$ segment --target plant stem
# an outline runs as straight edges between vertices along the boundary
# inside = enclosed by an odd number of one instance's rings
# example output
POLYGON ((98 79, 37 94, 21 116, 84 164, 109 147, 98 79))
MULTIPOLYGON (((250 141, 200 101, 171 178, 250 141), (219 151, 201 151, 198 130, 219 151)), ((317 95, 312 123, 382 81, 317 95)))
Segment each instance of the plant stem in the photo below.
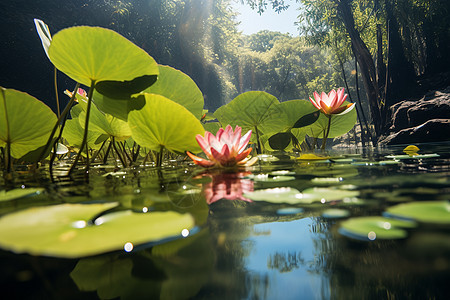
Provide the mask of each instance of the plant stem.
MULTIPOLYGON (((68 176, 72 173, 76 166, 83 150, 86 146, 86 152, 88 151, 87 146, 88 129, 90 112, 92 101, 92 97, 94 89, 95 84, 95 80, 92 80, 88 95, 88 100, 86 114, 84 133, 82 142, 80 146, 80 149, 74 161, 74 162, 68 172, 68 176)), ((86 167, 86 171, 90 170, 89 169, 89 160, 87 160, 86 167)))
POLYGON ((111 142, 113 145, 113 147, 118 156, 120 161, 121 161, 123 167, 126 168, 127 166, 125 159, 123 158, 121 154, 118 150, 116 146, 115 138, 113 136, 111 142))
POLYGON ((57 109, 57 115, 59 119, 60 117, 60 106, 58 93, 57 76, 57 69, 58 68, 54 67, 54 83, 56 99, 57 109))
POLYGON ((330 131, 331 125, 331 121, 332 115, 326 115, 328 118, 328 125, 326 131, 326 132, 323 138, 321 150, 324 151, 326 146, 327 139, 330 131))
POLYGON ((164 146, 160 145, 160 150, 157 157, 156 167, 160 168, 162 164, 163 154, 164 146))
POLYGON ((257 142, 257 154, 261 154, 262 152, 260 140, 259 134, 256 124, 255 126, 255 130, 257 142))
MULTIPOLYGON (((52 140, 55 133, 58 127, 63 119, 64 117, 63 126, 64 126, 67 115, 74 102, 76 98, 76 94, 80 85, 81 84, 77 83, 71 98, 69 102, 62 113, 59 117, 54 127, 53 128, 51 133, 44 148, 39 157, 38 161, 41 161, 44 157, 50 146, 53 146, 52 140)), ((56 140, 55 143, 57 142, 56 140)))
POLYGON ((4 157, 5 157, 5 168, 7 173, 10 173, 12 169, 11 150, 10 148, 11 146, 10 130, 9 125, 8 114, 6 102, 5 89, 1 88, 0 89, 2 96, 3 102, 5 115, 4 118, 6 125, 6 149, 4 157))

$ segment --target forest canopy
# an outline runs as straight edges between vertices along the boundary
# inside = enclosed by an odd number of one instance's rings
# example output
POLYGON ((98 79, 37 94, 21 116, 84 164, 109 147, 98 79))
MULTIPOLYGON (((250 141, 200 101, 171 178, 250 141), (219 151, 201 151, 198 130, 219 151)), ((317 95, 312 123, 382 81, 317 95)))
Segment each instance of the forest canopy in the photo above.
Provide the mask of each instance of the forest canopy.
MULTIPOLYGON (((24 90, 52 104, 52 67, 41 50, 38 36, 34 30, 33 18, 40 18, 48 24, 52 33, 67 27, 78 25, 100 26, 115 30, 149 53, 158 62, 181 70, 192 77, 204 94, 206 108, 213 111, 243 92, 257 90, 268 92, 282 101, 309 98, 314 91, 325 91, 345 86, 351 101, 360 101, 359 115, 366 115, 374 135, 380 135, 386 124, 386 113, 389 107, 415 91, 417 79, 447 71, 450 64, 450 46, 449 1, 445 0, 303 0, 291 1, 269 0, 239 0, 263 15, 267 9, 282 13, 290 4, 300 8, 297 22, 301 37, 263 30, 247 37, 237 30, 236 12, 231 8, 232 0, 137 0, 129 1, 107 0, 67 0, 62 7, 58 1, 31 2, 20 0, 13 3, 5 1, 0 4, 7 26, 2 27, 1 55, 9 59, 0 61, 2 85, 24 90)), ((67 89, 74 84, 67 78, 59 77, 60 85, 67 89)))

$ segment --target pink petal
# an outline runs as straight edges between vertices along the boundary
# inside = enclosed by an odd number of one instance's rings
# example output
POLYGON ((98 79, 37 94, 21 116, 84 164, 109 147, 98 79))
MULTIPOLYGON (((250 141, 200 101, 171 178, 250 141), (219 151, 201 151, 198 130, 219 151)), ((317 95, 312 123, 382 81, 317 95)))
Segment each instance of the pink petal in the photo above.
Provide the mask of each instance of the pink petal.
POLYGON ((240 153, 242 152, 244 148, 248 145, 250 138, 251 138, 252 130, 250 130, 242 137, 241 137, 238 150, 237 152, 240 153))
POLYGON ((251 147, 247 149, 241 153, 236 156, 236 160, 237 162, 241 161, 247 157, 251 152, 253 150, 251 147))
POLYGON ((335 112, 334 114, 339 115, 343 115, 348 113, 352 110, 354 109, 355 105, 355 103, 350 103, 352 104, 349 104, 345 106, 340 107, 339 109, 345 108, 341 111, 343 112, 339 111, 335 112))
POLYGON ((210 147, 206 140, 205 141, 204 137, 199 134, 197 134, 196 137, 196 139, 203 152, 209 156, 211 155, 210 151, 210 147))
POLYGON ((211 161, 203 159, 199 157, 194 155, 188 151, 185 153, 192 159, 195 164, 208 168, 209 167, 211 167, 215 165, 215 163, 211 161))
POLYGON ((320 95, 315 91, 314 94, 313 93, 316 103, 319 104, 321 100, 321 99, 320 95))
POLYGON ((330 102, 330 105, 328 106, 332 107, 330 108, 339 107, 339 105, 337 105, 338 101, 339 100, 338 95, 335 90, 332 90, 330 93, 331 97, 329 98, 330 102))
POLYGON ((320 110, 321 108, 310 96, 309 98, 310 102, 318 109, 320 110))
POLYGON ((320 103, 322 109, 325 114, 330 114, 330 108, 327 104, 322 101, 320 103))

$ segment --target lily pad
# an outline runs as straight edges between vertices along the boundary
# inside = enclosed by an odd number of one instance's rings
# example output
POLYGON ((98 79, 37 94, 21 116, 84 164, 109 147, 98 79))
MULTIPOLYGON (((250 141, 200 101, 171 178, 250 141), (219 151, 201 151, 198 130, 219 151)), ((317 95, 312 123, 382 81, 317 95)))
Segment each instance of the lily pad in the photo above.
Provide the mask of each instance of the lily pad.
POLYGON ((431 158, 435 158, 440 157, 440 155, 435 153, 431 154, 426 154, 408 155, 393 155, 385 156, 385 158, 393 159, 397 160, 410 159, 420 159, 431 158))
POLYGON ((183 106, 170 100, 164 96, 153 94, 145 94, 137 96, 145 98, 145 105, 141 110, 130 112, 128 121, 131 129, 133 139, 140 145, 159 152, 162 146, 172 152, 180 152, 182 153, 186 151, 199 152, 200 148, 195 138, 197 134, 203 135, 205 131, 199 120, 183 106))
POLYGON ((0 202, 13 200, 27 197, 31 197, 36 195, 40 195, 44 190, 43 188, 18 188, 20 189, 15 189, 8 191, 0 191, 0 202))
POLYGON ((11 148, 11 156, 15 158, 20 158, 29 152, 45 145, 53 128, 57 121, 56 116, 49 107, 37 99, 25 93, 16 90, 0 87, 0 147, 5 147, 8 143, 11 148))
MULTIPOLYGON (((263 133, 267 134, 270 132, 276 133, 282 131, 286 126, 285 120, 286 118, 284 111, 277 109, 273 109, 273 106, 280 104, 276 97, 265 92, 259 91, 251 91, 242 94, 233 99, 231 102, 217 109, 214 115, 221 124, 229 124, 233 127, 237 125, 242 127, 242 132, 247 132, 249 129, 255 131, 256 128, 263 133)), ((252 140, 256 141, 256 134, 252 134, 252 140)))
POLYGON ((388 216, 390 216, 398 218, 411 219, 419 222, 437 224, 450 224, 450 203, 447 201, 424 201, 422 202, 413 202, 401 204, 394 206, 388 208, 386 212, 388 216))
MULTIPOLYGON (((187 75, 180 71, 168 66, 163 66, 159 65, 159 73, 160 71, 157 82, 142 92, 161 95, 187 108, 198 120, 202 115, 202 110, 204 103, 203 94, 193 80, 187 75)), ((123 120, 127 121, 129 112, 133 110, 138 110, 142 108, 145 103, 139 98, 134 97, 123 99, 112 99, 99 93, 94 93, 93 100, 101 111, 123 120)))
POLYGON ((378 239, 401 239, 406 238, 408 234, 406 229, 416 227, 416 223, 408 221, 398 220, 375 216, 371 216, 369 217, 362 217, 352 218, 342 222, 339 231, 339 233, 345 236, 359 240, 370 241, 378 239))
POLYGON ((348 210, 344 209, 340 209, 330 208, 332 209, 327 209, 322 212, 322 217, 329 219, 345 218, 349 216, 350 216, 350 212, 348 210))
POLYGON ((156 77, 159 73, 157 62, 143 50, 119 34, 111 30, 98 27, 79 26, 63 29, 54 35, 48 51, 50 59, 57 69, 64 73, 77 82, 90 87, 92 82, 96 82, 98 91, 113 98, 119 98, 139 92, 155 82, 156 77))
POLYGON ((280 187, 278 188, 264 189, 258 190, 251 192, 244 193, 243 196, 250 199, 254 201, 263 201, 273 203, 281 203, 294 204, 303 203, 304 198, 302 194, 296 189, 288 187, 280 187))
POLYGON ((142 92, 148 93, 159 94, 183 106, 193 114, 197 119, 201 118, 203 110, 204 102, 203 94, 194 81, 186 74, 178 70, 168 66, 163 66, 159 65, 159 74, 157 82, 142 92))
POLYGON ((37 255, 73 258, 89 256, 122 249, 127 245, 129 249, 136 245, 157 242, 169 238, 180 237, 183 229, 190 229, 194 227, 194 221, 190 214, 181 214, 174 212, 152 212, 147 214, 124 211, 114 212, 101 216, 91 225, 89 221, 100 213, 115 207, 117 203, 107 203, 105 204, 66 204, 43 207, 31 208, 7 215, 0 218, 0 247, 18 253, 28 253, 32 255, 37 255))
POLYGON ((333 201, 337 201, 344 200, 350 198, 354 198, 359 196, 359 191, 348 190, 335 188, 317 187, 312 187, 314 188, 309 188, 302 191, 302 195, 307 199, 312 202, 318 202, 325 203, 333 201))

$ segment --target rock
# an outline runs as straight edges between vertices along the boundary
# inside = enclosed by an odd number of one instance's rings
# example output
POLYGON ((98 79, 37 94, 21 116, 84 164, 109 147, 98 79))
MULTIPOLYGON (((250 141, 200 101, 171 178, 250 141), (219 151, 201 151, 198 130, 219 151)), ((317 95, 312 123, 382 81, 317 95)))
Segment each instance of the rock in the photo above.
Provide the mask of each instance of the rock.
POLYGON ((431 142, 435 142, 446 141, 450 140, 450 119, 431 119, 420 125, 415 127, 403 129, 398 132, 389 135, 379 140, 379 144, 389 145, 396 144, 409 144, 431 142))
POLYGON ((400 144, 415 143, 449 141, 450 137, 450 87, 440 91, 435 91, 428 93, 421 99, 417 101, 406 100, 398 103, 390 108, 390 116, 392 122, 388 132, 385 136, 382 136, 378 142, 380 144, 400 144))

